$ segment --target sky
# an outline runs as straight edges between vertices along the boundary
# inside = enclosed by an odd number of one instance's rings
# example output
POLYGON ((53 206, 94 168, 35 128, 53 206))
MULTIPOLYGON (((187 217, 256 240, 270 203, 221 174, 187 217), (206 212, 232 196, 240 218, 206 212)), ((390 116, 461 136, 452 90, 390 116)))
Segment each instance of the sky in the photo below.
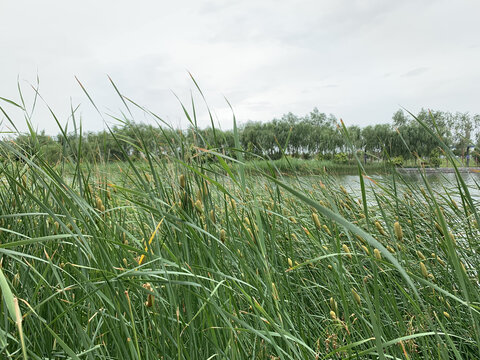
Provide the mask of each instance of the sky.
MULTIPOLYGON (((139 105, 148 109, 171 126, 184 128, 189 125, 180 103, 191 109, 190 95, 194 98, 198 123, 202 128, 210 124, 206 106, 189 74, 193 75, 204 95, 216 126, 226 130, 232 127, 232 112, 225 99, 231 103, 237 122, 268 121, 289 112, 303 116, 316 107, 321 111, 343 119, 347 125, 366 125, 391 121, 392 114, 401 106, 415 113, 423 108, 457 112, 480 113, 480 26, 478 22, 480 1, 407 0, 399 1, 375 0, 321 0, 163 1, 48 1, 0 0, 0 96, 21 103, 17 83, 21 87, 29 118, 34 127, 53 135, 59 132, 58 125, 46 105, 51 109, 60 124, 72 126, 71 107, 76 108, 75 117, 85 130, 98 131, 119 123, 114 117, 128 116, 124 105, 109 80, 109 75, 121 93, 139 105), (31 112, 38 77, 41 98, 31 112), (94 101, 101 115, 90 102, 75 77, 79 80, 94 101)), ((25 114, 0 98, 0 105, 20 131, 27 130, 25 114)), ((153 123, 152 117, 133 110, 134 121, 153 123)), ((0 110, 0 130, 4 132, 13 129, 0 110)))

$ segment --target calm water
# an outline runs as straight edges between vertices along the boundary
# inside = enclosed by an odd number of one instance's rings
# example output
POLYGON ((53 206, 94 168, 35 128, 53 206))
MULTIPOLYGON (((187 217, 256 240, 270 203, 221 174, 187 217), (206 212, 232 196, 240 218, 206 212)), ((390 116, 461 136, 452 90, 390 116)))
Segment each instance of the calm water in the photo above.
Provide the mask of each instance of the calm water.
MULTIPOLYGON (((427 174, 426 179, 434 191, 440 193, 445 193, 446 190, 454 194, 458 192, 458 188, 455 174, 451 173, 445 174, 427 174)), ((468 187, 471 195, 476 201, 480 200, 480 173, 463 173, 461 175, 468 187)), ((341 176, 337 176, 336 179, 339 185, 343 185, 347 189, 355 194, 361 195, 359 177, 356 175, 345 175, 341 176)), ((407 174, 402 176, 405 181, 411 184, 415 187, 425 186, 422 178, 420 174, 407 174)), ((392 179, 392 175, 385 176, 372 176, 372 178, 380 184, 385 183, 391 183, 392 179)), ((365 183, 367 187, 370 186, 377 187, 372 182, 365 178, 365 183)), ((397 175, 399 186, 401 189, 403 181, 399 180, 397 175)))

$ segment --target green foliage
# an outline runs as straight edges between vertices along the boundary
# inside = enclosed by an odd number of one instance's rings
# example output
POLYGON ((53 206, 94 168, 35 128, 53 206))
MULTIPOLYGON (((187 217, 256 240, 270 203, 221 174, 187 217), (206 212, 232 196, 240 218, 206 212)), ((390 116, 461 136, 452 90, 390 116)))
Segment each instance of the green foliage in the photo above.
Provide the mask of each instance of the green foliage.
POLYGON ((348 162, 348 155, 345 153, 343 152, 341 152, 334 155, 334 162, 337 163, 344 164, 348 162))
POLYGON ((399 155, 391 159, 392 164, 396 167, 400 167, 403 166, 404 162, 403 156, 399 155))
POLYGON ((440 153, 438 149, 438 148, 432 150, 429 157, 429 161, 430 165, 436 168, 438 168, 440 165, 441 164, 440 153))

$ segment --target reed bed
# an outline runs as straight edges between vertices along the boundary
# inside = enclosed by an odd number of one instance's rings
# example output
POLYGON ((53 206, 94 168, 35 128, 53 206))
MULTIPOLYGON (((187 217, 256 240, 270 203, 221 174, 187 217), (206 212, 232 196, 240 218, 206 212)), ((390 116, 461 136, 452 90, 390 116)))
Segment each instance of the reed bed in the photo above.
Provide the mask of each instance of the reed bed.
MULTIPOLYGON (((323 175, 317 178, 283 177, 273 163, 258 176, 246 176, 242 154, 238 147, 233 158, 215 151, 215 144, 196 143, 187 148, 180 139, 172 139, 170 155, 155 155, 152 149, 140 148, 145 160, 121 166, 83 163, 79 144, 74 156, 54 165, 43 161, 40 148, 32 158, 11 142, 1 142, 0 193, 0 285, 2 293, 0 335, 0 357, 16 359, 439 359, 477 359, 480 352, 479 305, 479 227, 478 202, 460 176, 443 191, 433 191, 426 180, 421 188, 395 174, 390 181, 379 183, 370 179, 358 163, 361 194, 354 194, 337 184, 334 177, 323 175)), ((124 98, 127 108, 137 105, 124 98)), ((65 135, 65 146, 71 146, 65 135)))

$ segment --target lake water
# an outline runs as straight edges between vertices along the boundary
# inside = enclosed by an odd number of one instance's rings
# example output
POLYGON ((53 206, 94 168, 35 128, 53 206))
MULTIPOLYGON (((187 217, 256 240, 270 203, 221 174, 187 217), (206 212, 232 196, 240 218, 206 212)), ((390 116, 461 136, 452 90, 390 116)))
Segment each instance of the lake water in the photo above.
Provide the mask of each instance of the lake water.
MULTIPOLYGON (((434 191, 440 193, 445 193, 445 190, 449 190, 449 192, 454 194, 458 192, 458 187, 455 173, 447 173, 443 174, 437 173, 433 174, 426 174, 426 179, 434 191)), ((467 185, 471 195, 476 201, 480 200, 480 173, 461 173, 462 178, 467 185)), ((358 196, 361 196, 360 183, 358 175, 343 175, 335 177, 336 181, 350 191, 358 196)), ((395 175, 401 189, 404 181, 416 187, 425 186, 422 176, 418 173, 395 175)), ((391 183, 393 175, 382 175, 380 176, 371 176, 372 179, 380 184, 385 183, 391 183)), ((365 183, 367 187, 370 186, 376 187, 372 181, 365 179, 365 183)))

